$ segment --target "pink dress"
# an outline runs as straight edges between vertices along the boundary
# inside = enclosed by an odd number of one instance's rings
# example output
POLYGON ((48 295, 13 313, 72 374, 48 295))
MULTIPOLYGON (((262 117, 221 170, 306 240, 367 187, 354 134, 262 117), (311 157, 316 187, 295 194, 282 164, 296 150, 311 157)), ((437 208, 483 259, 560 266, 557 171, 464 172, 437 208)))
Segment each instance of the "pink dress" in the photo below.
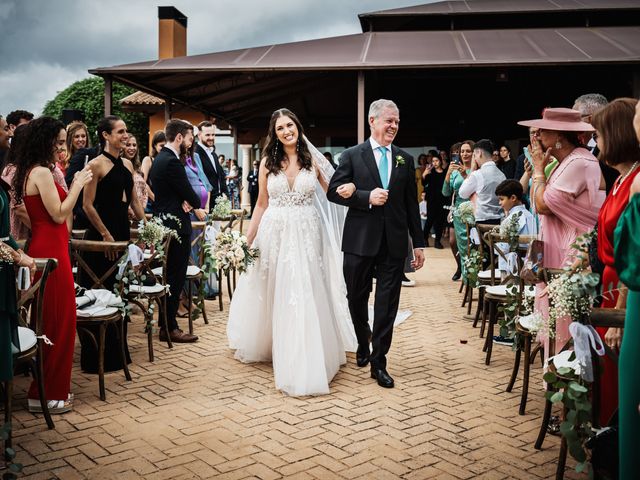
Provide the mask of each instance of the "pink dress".
MULTIPOLYGON (((544 268, 561 268, 573 262, 574 252, 571 247, 577 237, 593 229, 596 223, 599 211, 605 199, 606 192, 599 190, 601 173, 598 161, 589 151, 583 148, 575 148, 558 166, 549 177, 543 198, 545 203, 552 213, 541 215, 541 238, 544 243, 544 268)), ((568 327, 571 319, 558 319, 556 326, 556 353, 560 350, 570 338, 568 327)), ((546 305, 539 305, 541 312, 548 312, 548 301, 545 297, 546 305)))

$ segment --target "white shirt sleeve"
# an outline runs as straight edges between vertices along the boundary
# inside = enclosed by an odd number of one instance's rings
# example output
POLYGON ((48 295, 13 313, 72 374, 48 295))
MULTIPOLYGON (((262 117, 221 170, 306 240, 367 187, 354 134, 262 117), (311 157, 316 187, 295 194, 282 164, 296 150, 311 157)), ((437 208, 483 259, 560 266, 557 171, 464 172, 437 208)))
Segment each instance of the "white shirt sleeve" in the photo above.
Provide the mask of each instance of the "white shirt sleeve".
POLYGON ((458 193, 459 197, 465 199, 469 199, 472 194, 478 190, 477 178, 476 172, 472 172, 463 182, 460 188, 458 193))

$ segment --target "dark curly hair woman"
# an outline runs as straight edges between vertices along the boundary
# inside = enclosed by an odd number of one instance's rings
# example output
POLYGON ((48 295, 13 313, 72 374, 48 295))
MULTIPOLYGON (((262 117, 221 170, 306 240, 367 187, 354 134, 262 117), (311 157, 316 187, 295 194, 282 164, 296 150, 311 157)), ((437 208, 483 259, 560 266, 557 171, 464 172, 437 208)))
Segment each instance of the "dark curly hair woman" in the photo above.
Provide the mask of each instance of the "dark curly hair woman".
MULTIPOLYGON (((16 201, 24 201, 31 223, 32 235, 28 253, 34 258, 56 258, 59 264, 48 278, 43 305, 44 333, 53 343, 44 347, 44 383, 50 413, 63 413, 72 409, 73 398, 69 391, 76 324, 76 314, 74 284, 68 250, 69 233, 71 226, 73 208, 82 189, 92 178, 91 170, 87 167, 76 174, 67 194, 55 181, 52 173, 59 149, 66 143, 66 131, 62 122, 50 117, 41 117, 28 124, 29 142, 21 149, 16 160, 16 172, 13 185, 16 201)), ((32 382, 28 395, 29 411, 41 412, 37 383, 32 382)))

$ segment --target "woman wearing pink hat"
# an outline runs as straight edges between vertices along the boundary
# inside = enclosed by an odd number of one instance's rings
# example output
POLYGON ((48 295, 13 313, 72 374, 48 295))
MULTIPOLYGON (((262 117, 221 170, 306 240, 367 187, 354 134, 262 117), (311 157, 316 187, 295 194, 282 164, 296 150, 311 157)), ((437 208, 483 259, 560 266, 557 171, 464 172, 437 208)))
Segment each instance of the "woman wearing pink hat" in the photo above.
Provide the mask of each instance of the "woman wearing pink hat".
MULTIPOLYGON (((549 108, 544 111, 542 119, 517 122, 521 125, 538 128, 536 134, 532 137, 531 152, 534 166, 533 181, 531 196, 541 220, 540 231, 541 238, 544 243, 544 267, 549 268, 560 268, 572 262, 574 253, 571 248, 577 237, 591 230, 596 223, 599 211, 606 194, 599 189, 601 173, 597 159, 580 144, 579 133, 595 130, 591 125, 582 121, 580 112, 565 108, 549 108), (553 156, 560 163, 547 179, 544 169, 553 156)), ((562 322, 558 321, 556 327, 556 353, 570 337, 568 330, 569 321, 562 322)))

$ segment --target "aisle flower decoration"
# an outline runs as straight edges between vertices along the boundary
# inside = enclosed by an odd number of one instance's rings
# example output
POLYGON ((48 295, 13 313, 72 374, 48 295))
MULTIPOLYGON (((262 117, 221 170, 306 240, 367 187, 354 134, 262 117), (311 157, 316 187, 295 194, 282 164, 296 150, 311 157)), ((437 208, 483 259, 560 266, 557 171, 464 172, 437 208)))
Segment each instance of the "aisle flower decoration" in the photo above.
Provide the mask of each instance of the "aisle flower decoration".
POLYGON ((259 253, 258 249, 249 247, 246 236, 237 231, 225 231, 217 234, 214 249, 214 257, 217 270, 227 273, 232 269, 234 269, 241 273, 245 272, 249 266, 253 264, 258 257, 259 253))
POLYGON ((230 201, 225 195, 221 195, 221 196, 215 199, 215 204, 211 211, 211 215, 213 218, 224 219, 228 218, 231 214, 232 210, 232 206, 230 201))
MULTIPOLYGON (((547 327, 550 333, 555 333, 555 324, 558 319, 567 316, 571 318, 570 330, 574 339, 575 351, 571 352, 566 362, 549 370, 543 377, 546 382, 553 386, 554 390, 546 393, 546 398, 553 403, 562 403, 567 412, 565 419, 560 426, 560 432, 567 442, 569 453, 577 461, 576 472, 588 472, 592 479, 593 473, 587 452, 587 444, 596 434, 591 422, 592 408, 589 396, 589 386, 593 380, 590 353, 587 346, 587 351, 578 352, 578 332, 587 333, 590 329, 597 338, 597 334, 589 324, 593 304, 598 295, 599 275, 588 270, 585 265, 588 246, 596 232, 592 231, 577 238, 572 247, 575 253, 573 264, 565 267, 563 273, 550 280, 547 288, 550 301, 549 321, 547 327), (585 353, 589 358, 584 357, 585 353)), ((604 354, 604 348, 598 354, 604 354)), ((583 345, 579 350, 585 350, 583 345)))
POLYGON ((467 201, 462 203, 454 209, 453 214, 457 218, 464 223, 470 225, 474 225, 475 223, 474 207, 471 201, 467 201))

